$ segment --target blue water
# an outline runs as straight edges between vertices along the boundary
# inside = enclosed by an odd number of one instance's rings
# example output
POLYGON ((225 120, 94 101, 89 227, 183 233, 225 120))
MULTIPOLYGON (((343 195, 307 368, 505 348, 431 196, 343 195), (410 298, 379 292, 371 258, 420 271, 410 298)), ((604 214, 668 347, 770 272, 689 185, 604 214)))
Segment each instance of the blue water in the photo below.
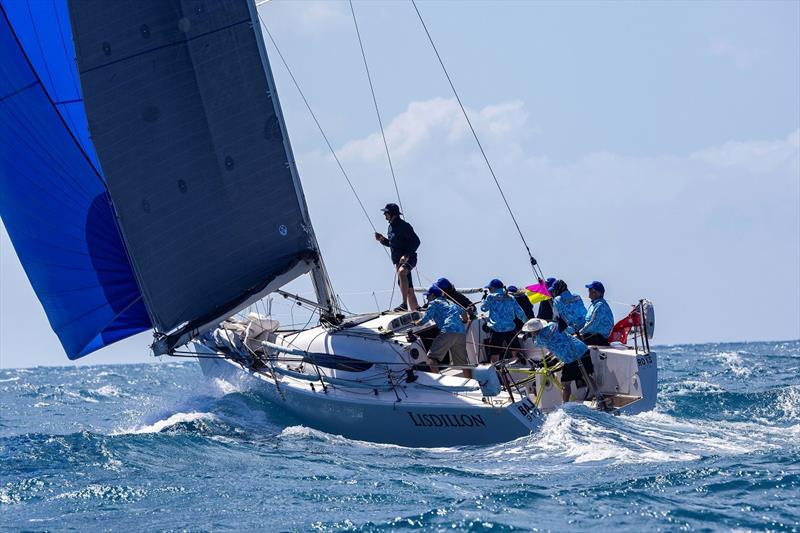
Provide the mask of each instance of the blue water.
POLYGON ((633 417, 614 417, 575 405, 549 415, 542 433, 502 445, 426 450, 357 442, 309 429, 258 396, 205 380, 193 361, 164 364, 0 370, 0 530, 398 530, 402 529, 525 530, 677 531, 682 530, 800 530, 800 341, 659 347, 660 393, 657 411, 633 417))

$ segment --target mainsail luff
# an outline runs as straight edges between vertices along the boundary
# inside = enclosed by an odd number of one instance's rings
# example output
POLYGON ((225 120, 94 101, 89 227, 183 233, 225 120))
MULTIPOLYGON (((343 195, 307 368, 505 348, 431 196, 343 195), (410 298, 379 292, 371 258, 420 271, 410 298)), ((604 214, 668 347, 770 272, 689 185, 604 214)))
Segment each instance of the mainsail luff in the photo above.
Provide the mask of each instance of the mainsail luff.
POLYGON ((69 4, 83 94, 90 127, 134 270, 156 331, 169 337, 156 348, 166 351, 314 267, 316 285, 332 301, 294 166, 274 88, 257 41, 260 35, 253 27, 253 5, 245 0, 163 2, 154 0, 122 4, 85 0, 69 4))
POLYGON ((269 60, 265 42, 262 32, 255 0, 247 0, 255 36, 263 69, 269 88, 269 96, 274 105, 279 124, 282 132, 290 170, 302 213, 306 223, 306 227, 313 247, 317 252, 317 256, 311 271, 312 281, 319 305, 325 314, 334 318, 339 311, 334 292, 317 242, 299 175, 283 113, 269 60))

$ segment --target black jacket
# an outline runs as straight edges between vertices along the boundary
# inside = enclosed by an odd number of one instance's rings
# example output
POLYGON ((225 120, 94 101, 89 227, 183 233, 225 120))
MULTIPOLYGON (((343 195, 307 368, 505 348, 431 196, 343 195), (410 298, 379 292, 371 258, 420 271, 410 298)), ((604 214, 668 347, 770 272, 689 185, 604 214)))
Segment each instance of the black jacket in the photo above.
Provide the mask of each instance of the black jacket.
POLYGON ((530 301, 526 295, 514 295, 515 300, 520 306, 523 310, 527 318, 531 319, 535 317, 533 306, 530 301))
POLYGON ((387 238, 381 243, 391 248, 391 259, 393 263, 397 264, 402 256, 415 253, 419 246, 421 241, 410 224, 401 218, 397 217, 390 223, 387 234, 387 238))
POLYGON ((452 301, 467 311, 470 318, 474 318, 475 314, 474 304, 468 297, 453 288, 448 290, 442 290, 446 298, 452 301))
POLYGON ((550 321, 554 320, 553 319, 553 309, 551 300, 546 300, 539 303, 539 307, 537 317, 538 318, 550 321))

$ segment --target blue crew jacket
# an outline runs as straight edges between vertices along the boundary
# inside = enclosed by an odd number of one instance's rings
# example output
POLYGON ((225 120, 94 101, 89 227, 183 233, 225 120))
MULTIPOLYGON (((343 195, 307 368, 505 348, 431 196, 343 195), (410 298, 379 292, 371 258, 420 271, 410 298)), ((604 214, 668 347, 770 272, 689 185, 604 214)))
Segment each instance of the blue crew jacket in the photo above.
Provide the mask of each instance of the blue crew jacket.
POLYGON ((442 333, 465 333, 466 329, 464 324, 461 319, 463 309, 459 306, 449 301, 443 295, 430 302, 421 322, 425 322, 433 320, 442 333))
POLYGON ((504 332, 513 331, 516 327, 514 319, 517 318, 524 323, 528 319, 523 310, 513 297, 501 292, 494 292, 489 294, 481 306, 481 311, 488 312, 487 325, 494 331, 499 333, 504 332))
POLYGON ((591 334, 599 334, 606 338, 609 336, 614 325, 614 321, 613 314, 608 304, 605 299, 600 298, 592 301, 586 313, 585 324, 580 330, 580 334, 585 337, 591 334))
POLYGON ((579 359, 587 352, 588 348, 582 341, 571 335, 558 331, 558 326, 555 322, 546 326, 540 331, 534 340, 534 344, 547 350, 554 356, 561 361, 566 364, 573 362, 579 359))
POLYGON ((562 294, 554 298, 553 303, 558 314, 567 324, 567 333, 573 333, 579 331, 585 324, 587 310, 580 296, 572 294, 569 290, 565 290, 562 294))

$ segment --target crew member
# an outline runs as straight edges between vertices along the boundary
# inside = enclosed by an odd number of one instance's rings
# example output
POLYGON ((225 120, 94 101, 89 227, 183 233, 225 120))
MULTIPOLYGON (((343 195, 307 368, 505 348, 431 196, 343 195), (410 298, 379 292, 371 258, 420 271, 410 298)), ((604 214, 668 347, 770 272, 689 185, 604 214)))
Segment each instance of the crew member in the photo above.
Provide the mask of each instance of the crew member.
MULTIPOLYGON (((549 321, 553 320, 553 309, 551 300, 545 300, 541 302, 540 301, 536 317, 549 321)), ((557 281, 556 278, 550 277, 545 280, 545 284, 549 292, 552 288, 553 284, 557 281)))
POLYGON ((576 389, 586 385, 580 370, 579 363, 582 364, 588 375, 593 374, 594 370, 588 348, 585 343, 573 336, 560 331, 556 323, 549 323, 543 319, 530 319, 523 327, 523 331, 530 333, 536 346, 541 347, 549 351, 552 355, 565 364, 561 371, 562 399, 565 402, 569 401, 571 393, 571 382, 576 382, 576 389))
POLYGON ((585 323, 579 331, 578 335, 587 345, 604 346, 609 346, 608 338, 614 325, 613 314, 608 304, 604 298, 605 290, 604 285, 598 281, 593 281, 586 286, 591 303, 587 310, 585 317, 585 323))
POLYGON ((515 300, 520 306, 528 319, 535 317, 535 313, 533 307, 524 290, 520 291, 516 286, 511 285, 507 287, 508 292, 515 300))
MULTIPOLYGON (((463 320, 465 313, 464 309, 455 304, 445 297, 443 292, 437 285, 432 285, 425 294, 428 301, 427 309, 424 316, 415 324, 419 325, 432 320, 441 331, 434 340, 427 356, 427 362, 432 372, 437 373, 449 350, 452 365, 465 367, 468 363, 466 348, 466 332, 463 320)), ((471 369, 461 369, 464 377, 471 378, 472 374, 471 369)))
POLYGON ((457 290, 451 282, 446 278, 442 277, 437 280, 435 284, 437 286, 441 289, 447 299, 464 309, 472 320, 475 316, 475 304, 466 296, 457 290))
POLYGON ((374 239, 391 249, 391 259, 396 269, 402 301, 400 309, 415 310, 419 308, 414 290, 411 271, 417 265, 417 250, 420 244, 420 240, 411 225, 400 217, 401 213, 398 204, 388 203, 382 210, 386 219, 390 224, 387 232, 388 238, 377 232, 374 239))
POLYGON ((587 312, 586 308, 581 297, 570 292, 566 283, 562 280, 558 280, 553 286, 551 293, 553 296, 554 316, 559 322, 560 330, 566 330, 567 334, 572 334, 578 331, 584 326, 587 312))
POLYGON ((506 293, 503 283, 498 279, 493 279, 485 288, 490 289, 481 307, 481 311, 488 312, 487 324, 491 332, 487 354, 492 363, 498 362, 501 356, 507 353, 517 332, 514 319, 518 318, 523 321, 527 319, 526 315, 515 299, 506 293))

